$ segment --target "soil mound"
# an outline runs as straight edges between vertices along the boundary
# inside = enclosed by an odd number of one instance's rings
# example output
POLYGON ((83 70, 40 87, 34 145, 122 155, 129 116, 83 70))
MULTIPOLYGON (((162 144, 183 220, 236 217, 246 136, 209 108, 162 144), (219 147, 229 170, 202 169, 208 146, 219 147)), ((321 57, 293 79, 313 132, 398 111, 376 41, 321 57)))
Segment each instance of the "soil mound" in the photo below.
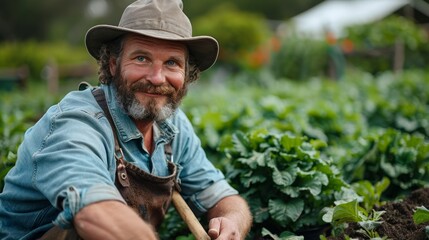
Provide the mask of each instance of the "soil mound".
MULTIPOLYGON (((428 239, 425 232, 425 228, 429 223, 427 223, 416 225, 413 220, 412 216, 416 207, 423 206, 429 209, 429 188, 423 188, 414 191, 406 198, 399 202, 389 202, 375 210, 380 211, 382 210, 386 212, 382 216, 383 222, 380 227, 377 228, 377 231, 381 237, 387 237, 388 239, 401 240, 405 239, 420 240, 428 239)), ((360 228, 357 224, 350 224, 348 228, 345 230, 345 234, 352 238, 359 239, 368 239, 364 236, 356 231, 360 228)), ((329 240, 342 240, 346 238, 342 237, 328 237, 329 240)))

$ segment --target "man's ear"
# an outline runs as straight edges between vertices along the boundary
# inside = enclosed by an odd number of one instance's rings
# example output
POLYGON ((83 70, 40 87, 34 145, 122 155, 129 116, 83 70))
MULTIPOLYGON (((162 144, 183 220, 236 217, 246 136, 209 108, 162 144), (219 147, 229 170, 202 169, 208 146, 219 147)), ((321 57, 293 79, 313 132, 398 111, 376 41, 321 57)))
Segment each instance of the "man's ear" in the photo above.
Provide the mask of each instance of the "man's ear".
POLYGON ((117 66, 116 62, 116 58, 111 57, 109 61, 109 67, 110 73, 113 77, 115 75, 117 66))

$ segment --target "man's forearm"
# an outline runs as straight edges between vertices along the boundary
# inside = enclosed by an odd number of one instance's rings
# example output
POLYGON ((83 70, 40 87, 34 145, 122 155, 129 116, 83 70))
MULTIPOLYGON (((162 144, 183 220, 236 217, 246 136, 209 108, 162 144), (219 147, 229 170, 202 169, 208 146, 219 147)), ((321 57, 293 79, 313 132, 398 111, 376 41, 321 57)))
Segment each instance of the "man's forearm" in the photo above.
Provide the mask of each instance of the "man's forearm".
POLYGON ((215 218, 224 217, 228 219, 237 224, 239 230, 243 239, 248 233, 252 224, 252 216, 247 203, 243 198, 238 195, 226 197, 221 200, 214 206, 208 211, 207 216, 209 220, 215 218))
POLYGON ((150 225, 142 220, 132 209, 120 202, 116 201, 103 201, 88 205, 79 211, 74 218, 74 226, 80 237, 86 240, 97 239, 113 240, 128 239, 157 239, 154 231, 150 225))

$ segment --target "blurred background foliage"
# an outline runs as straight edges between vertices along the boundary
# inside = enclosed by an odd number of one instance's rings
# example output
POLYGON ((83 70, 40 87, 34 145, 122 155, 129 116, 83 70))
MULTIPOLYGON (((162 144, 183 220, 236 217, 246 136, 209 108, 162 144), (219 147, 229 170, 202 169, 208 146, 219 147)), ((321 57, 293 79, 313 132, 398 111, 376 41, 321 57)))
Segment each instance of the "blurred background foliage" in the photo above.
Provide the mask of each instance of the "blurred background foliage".
MULTIPOLYGON (((184 9, 193 23, 194 34, 211 35, 218 39, 221 47, 217 66, 230 73, 259 70, 264 67, 273 72, 275 77, 298 80, 306 79, 323 74, 339 79, 343 74, 347 63, 348 67, 358 66, 371 73, 376 74, 396 67, 393 60, 399 46, 406 57, 400 67, 405 68, 423 67, 427 62, 429 47, 427 33, 413 21, 398 14, 394 14, 375 23, 350 27, 345 36, 328 36, 324 39, 304 38, 293 33, 293 26, 286 35, 279 33, 278 26, 287 22, 293 17, 322 2, 321 0, 283 1, 279 0, 267 1, 220 1, 208 0, 203 2, 184 0, 184 9)), ((29 78, 38 81, 47 77, 51 65, 58 66, 57 74, 60 79, 74 77, 72 66, 77 66, 76 70, 95 77, 96 72, 95 62, 86 52, 83 39, 86 32, 91 26, 103 23, 117 25, 124 8, 133 1, 129 0, 103 0, 77 1, 52 0, 34 1, 5 1, 0 9, 0 68, 24 68, 29 78)))
MULTIPOLYGON (((46 77, 46 70, 49 64, 58 64, 61 68, 64 64, 73 65, 89 64, 93 66, 95 62, 86 52, 83 39, 86 32, 89 28, 97 24, 108 24, 117 25, 124 9, 133 0, 92 0, 88 1, 78 0, 74 1, 54 0, 32 1, 24 0, 20 1, 5 1, 0 9, 0 76, 2 69, 26 68, 25 74, 32 80, 39 81, 46 77)), ((279 23, 321 2, 321 0, 305 0, 297 2, 276 0, 267 2, 253 1, 219 1, 209 0, 205 2, 184 0, 184 10, 193 23, 194 34, 214 35, 222 45, 218 64, 234 69, 239 69, 243 67, 258 67, 267 62, 269 55, 261 46, 269 40, 274 32, 274 25, 279 23)), ((59 78, 68 78, 64 71, 60 69, 59 78)), ((92 71, 94 76, 97 71, 92 71)))
MULTIPOLYGON (((124 9, 133 0, 77 0, 73 1, 59 0, 45 0, 41 1, 21 0, 19 1, 3 1, 0 10, 0 41, 11 40, 64 40, 76 44, 81 44, 83 35, 89 27, 97 23, 117 24, 124 9)), ((322 1, 320 0, 282 1, 283 0, 261 1, 254 0, 250 1, 239 0, 232 3, 240 11, 256 13, 267 19, 278 20, 285 20, 300 12, 322 1)), ((222 0, 214 0, 198 1, 184 0, 184 11, 192 21, 211 12, 219 6, 230 1, 222 0)))
POLYGON ((371 73, 379 73, 392 69, 392 58, 395 45, 403 48, 405 59, 404 68, 424 68, 427 66, 429 53, 428 36, 426 31, 411 21, 400 16, 392 15, 382 21, 369 24, 355 26, 348 28, 347 35, 348 40, 354 43, 354 48, 360 51, 366 50, 366 55, 353 53, 349 54, 349 62, 362 68, 371 73))
MULTIPOLYGON (((124 8, 134 0, 88 0, 90 1, 77 0, 72 2, 63 0, 45 0, 36 2, 28 0, 22 0, 20 1, 7 1, 2 3, 2 8, 0 8, 0 41, 11 40, 65 40, 68 42, 81 43, 81 35, 91 26, 98 23, 117 24, 124 8)), ((273 23, 287 20, 305 11, 324 1, 322 0, 303 0, 299 1, 285 0, 275 0, 264 2, 253 0, 237 0, 233 2, 224 0, 207 0, 203 2, 199 1, 183 0, 185 12, 189 17, 193 21, 214 11, 221 6, 229 5, 242 12, 252 13, 257 14, 273 23)), ((417 12, 415 18, 419 18, 417 12)), ((425 0, 423 2, 429 2, 425 0)))
MULTIPOLYGON (((278 26, 288 22, 291 18, 322 2, 321 0, 283 1, 278 0, 268 1, 220 1, 208 0, 203 2, 184 0, 184 10, 193 22, 194 34, 211 35, 218 39, 221 48, 216 70, 220 68, 229 75, 242 71, 257 71, 263 69, 270 71, 278 78, 301 80, 316 76, 325 75, 338 79, 344 74, 345 68, 357 66, 371 73, 375 74, 398 67, 394 60, 398 52, 405 56, 399 68, 407 68, 424 67, 429 56, 429 47, 427 33, 412 20, 395 13, 375 23, 349 27, 345 36, 330 36, 328 32, 323 39, 304 38, 293 33, 293 27, 288 27, 288 34, 280 33, 278 26)), ((32 1, 5 1, 0 9, 0 76, 3 69, 24 69, 24 74, 31 80, 39 81, 48 78, 52 67, 58 68, 56 74, 59 79, 65 79, 83 75, 96 79, 96 70, 95 61, 87 54, 83 41, 86 31, 92 26, 103 23, 117 25, 124 8, 133 1, 129 0, 108 0, 74 1, 54 0, 32 1)))

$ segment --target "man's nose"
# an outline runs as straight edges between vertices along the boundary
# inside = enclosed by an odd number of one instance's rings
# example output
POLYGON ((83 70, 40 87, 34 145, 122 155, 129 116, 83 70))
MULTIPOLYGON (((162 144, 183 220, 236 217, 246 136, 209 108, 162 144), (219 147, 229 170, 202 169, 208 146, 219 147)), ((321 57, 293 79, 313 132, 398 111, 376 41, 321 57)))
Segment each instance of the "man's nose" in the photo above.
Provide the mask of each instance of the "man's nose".
POLYGON ((149 73, 148 72, 147 80, 151 82, 154 85, 162 85, 165 81, 165 77, 162 70, 162 66, 160 66, 157 64, 153 64, 149 73))

